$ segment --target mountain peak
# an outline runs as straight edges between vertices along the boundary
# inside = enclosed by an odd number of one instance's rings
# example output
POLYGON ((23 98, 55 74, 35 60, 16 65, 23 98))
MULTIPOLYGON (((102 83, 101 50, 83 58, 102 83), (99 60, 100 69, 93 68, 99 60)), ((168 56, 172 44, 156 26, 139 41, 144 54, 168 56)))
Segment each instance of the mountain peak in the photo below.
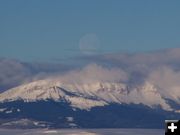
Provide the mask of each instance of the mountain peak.
POLYGON ((6 91, 4 93, 0 94, 0 102, 12 101, 19 100, 23 100, 26 102, 33 102, 41 100, 49 100, 59 101, 64 100, 69 103, 74 107, 76 108, 85 109, 89 109, 96 106, 102 106, 113 103, 122 104, 122 103, 127 104, 143 104, 150 107, 159 106, 163 109, 168 111, 172 111, 172 109, 168 103, 166 101, 164 97, 162 97, 155 86, 148 82, 145 82, 142 86, 131 88, 129 88, 126 84, 122 83, 103 82, 87 83, 82 84, 74 83, 70 83, 72 84, 62 82, 56 79, 45 79, 47 80, 42 80, 36 81, 16 87, 6 91))

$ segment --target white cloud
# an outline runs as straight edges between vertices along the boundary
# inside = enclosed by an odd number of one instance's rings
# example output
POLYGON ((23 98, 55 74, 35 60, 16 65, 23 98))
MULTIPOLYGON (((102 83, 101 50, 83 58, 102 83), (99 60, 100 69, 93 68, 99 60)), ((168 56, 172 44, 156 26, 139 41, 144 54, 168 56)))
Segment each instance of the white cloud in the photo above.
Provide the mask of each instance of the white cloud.
POLYGON ((158 90, 161 94, 162 95, 166 98, 167 98, 177 101, 179 104, 180 102, 180 71, 174 71, 172 68, 168 67, 162 67, 160 68, 159 68, 151 73, 150 74, 148 78, 146 79, 150 82, 155 85, 158 89, 158 90))
MULTIPOLYGON (((172 109, 166 104, 165 99, 170 99, 180 104, 180 49, 169 49, 171 50, 166 50, 148 53, 139 53, 130 55, 128 54, 110 54, 93 57, 88 57, 87 62, 95 64, 89 64, 78 70, 72 68, 72 71, 67 72, 63 75, 55 74, 53 73, 58 73, 58 70, 62 70, 61 66, 55 67, 58 65, 48 65, 45 70, 39 70, 39 69, 43 69, 38 67, 38 72, 32 73, 32 69, 20 62, 11 60, 4 59, 0 59, 0 87, 13 87, 14 85, 18 85, 30 80, 49 77, 49 76, 53 77, 55 76, 59 79, 65 83, 80 84, 91 84, 99 82, 122 83, 131 87, 130 92, 126 101, 128 103, 143 103, 147 104, 151 106, 158 104, 165 108, 168 110, 172 109), (147 82, 153 85, 157 90, 160 95, 152 94, 151 92, 147 91, 136 90, 135 88, 141 89, 147 82), (53 71, 54 68, 56 72, 53 71)), ((43 65, 39 67, 44 67, 43 65)))
POLYGON ((109 69, 96 64, 90 64, 80 70, 75 70, 68 73, 62 77, 64 82, 72 83, 76 83, 80 84, 87 83, 104 82, 124 82, 128 80, 128 74, 121 69, 119 68, 111 68, 109 69))

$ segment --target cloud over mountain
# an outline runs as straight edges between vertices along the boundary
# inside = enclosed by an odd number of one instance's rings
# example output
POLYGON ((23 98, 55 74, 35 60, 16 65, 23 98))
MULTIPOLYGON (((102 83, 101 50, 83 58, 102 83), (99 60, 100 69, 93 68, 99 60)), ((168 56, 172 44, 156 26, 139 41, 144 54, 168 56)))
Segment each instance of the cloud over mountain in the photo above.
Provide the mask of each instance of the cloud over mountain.
MULTIPOLYGON (((147 82, 153 84, 157 89, 161 96, 175 101, 178 103, 180 103, 180 55, 180 49, 170 49, 153 52, 144 53, 128 54, 106 54, 73 59, 74 61, 87 63, 82 66, 77 66, 58 64, 53 64, 27 63, 23 63, 15 60, 3 59, 0 60, 0 87, 3 89, 7 89, 24 83, 46 78, 53 78, 55 77, 67 83, 82 84, 89 84, 97 82, 108 82, 123 83, 131 87, 141 87, 147 83, 147 82)), ((133 99, 134 96, 129 98, 133 99)), ((145 101, 148 102, 153 102, 151 101, 145 101)), ((133 94, 131 92, 131 97, 133 94)), ((131 102, 136 102, 135 100, 131 102)))
POLYGON ((9 88, 14 86, 19 85, 27 80, 28 80, 31 75, 31 71, 25 66, 21 63, 17 61, 8 59, 0 59, 0 88, 1 90, 9 88))
POLYGON ((119 68, 109 68, 103 67, 99 65, 95 64, 90 64, 79 70, 74 70, 70 72, 69 72, 63 76, 60 76, 60 79, 61 77, 63 81, 70 83, 77 83, 82 84, 87 83, 104 82, 124 82, 128 80, 128 76, 126 72, 119 68))
POLYGON ((33 80, 37 80, 45 78, 58 73, 58 74, 62 74, 61 73, 71 69, 71 67, 64 65, 60 64, 48 63, 32 63, 22 62, 17 60, 4 58, 0 58, 0 92, 16 86, 33 81, 33 80))

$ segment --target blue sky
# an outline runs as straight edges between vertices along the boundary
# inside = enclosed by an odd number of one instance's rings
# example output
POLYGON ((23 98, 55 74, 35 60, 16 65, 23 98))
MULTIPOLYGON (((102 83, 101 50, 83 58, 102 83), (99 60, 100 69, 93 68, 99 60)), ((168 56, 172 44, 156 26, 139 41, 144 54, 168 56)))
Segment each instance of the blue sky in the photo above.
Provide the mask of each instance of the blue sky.
POLYGON ((81 55, 89 55, 89 50, 98 53, 129 52, 140 52, 156 50, 167 48, 180 48, 180 0, 175 0, 171 1, 167 0, 155 0, 151 1, 141 0, 68 0, 55 0, 51 1, 43 0, 33 0, 29 1, 19 0, 0 0, 0 57, 20 59, 26 61, 32 61, 60 59, 64 59, 81 55), (84 43, 82 48, 80 43, 84 43))

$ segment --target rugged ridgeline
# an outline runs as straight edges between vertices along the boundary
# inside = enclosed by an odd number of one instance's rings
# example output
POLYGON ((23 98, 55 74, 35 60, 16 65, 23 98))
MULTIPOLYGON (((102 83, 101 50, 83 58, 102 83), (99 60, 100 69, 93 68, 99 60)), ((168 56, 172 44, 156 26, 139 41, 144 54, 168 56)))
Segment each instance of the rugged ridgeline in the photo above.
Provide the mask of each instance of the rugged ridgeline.
POLYGON ((126 128, 163 128, 165 119, 180 119, 179 106, 179 99, 169 99, 161 94, 155 86, 147 82, 140 86, 136 87, 127 87, 129 86, 121 83, 112 83, 100 82, 88 84, 70 84, 51 79, 46 80, 42 80, 23 85, 9 90, 1 94, 0 95, 0 127, 29 128, 45 127, 54 128, 126 128))

